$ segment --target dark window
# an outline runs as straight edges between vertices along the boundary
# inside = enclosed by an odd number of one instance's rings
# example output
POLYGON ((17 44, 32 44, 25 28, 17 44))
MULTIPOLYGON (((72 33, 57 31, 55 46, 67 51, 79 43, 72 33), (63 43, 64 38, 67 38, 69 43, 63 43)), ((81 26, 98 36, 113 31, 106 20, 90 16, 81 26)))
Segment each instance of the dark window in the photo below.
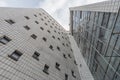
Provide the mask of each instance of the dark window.
POLYGON ((62 38, 64 39, 63 35, 62 38))
POLYGON ((64 45, 66 44, 62 43, 63 46, 66 46, 64 45))
POLYGON ((66 60, 67 58, 65 54, 64 53, 63 56, 66 60))
POLYGON ((82 11, 80 11, 80 20, 82 17, 82 11))
POLYGON ((69 47, 67 43, 66 45, 68 47, 69 47))
POLYGON ((19 52, 21 51, 16 50, 10 55, 8 55, 10 58, 16 61, 18 61, 20 57, 21 57, 23 53, 19 52))
POLYGON ((45 25, 48 25, 46 22, 45 25))
POLYGON ((49 74, 48 72, 49 68, 49 67, 46 63, 43 70, 44 73, 49 74))
POLYGON ((60 47, 57 46, 57 48, 60 52, 60 47))
POLYGON ((77 65, 76 61, 74 59, 74 64, 77 65))
POLYGON ((42 27, 39 28, 42 30, 44 30, 44 28, 42 27))
POLYGON ((68 80, 68 76, 69 75, 65 74, 65 80, 68 80))
POLYGON ((39 13, 40 16, 43 14, 39 13))
POLYGON ((27 25, 23 27, 27 30, 30 30, 30 26, 29 28, 27 25))
POLYGON ((45 21, 43 20, 45 19, 41 18, 42 21, 45 21))
POLYGON ((60 34, 60 32, 57 33, 60 34))
POLYGON ((39 24, 39 22, 37 21, 34 22, 37 24, 39 24))
POLYGON ((33 58, 39 61, 39 59, 40 53, 39 53, 35 51, 33 55, 32 56, 33 58))
POLYGON ((51 45, 48 47, 52 50, 53 50, 53 46, 51 45))
POLYGON ((49 27, 54 28, 52 26, 49 27))
POLYGON ((72 75, 75 79, 76 78, 75 74, 73 70, 71 70, 72 75))
POLYGON ((72 58, 70 54, 67 55, 69 56, 67 57, 72 58))
POLYGON ((30 36, 34 39, 36 39, 38 37, 34 34, 33 34, 30 36))
POLYGON ((56 66, 55 66, 59 71, 60 69, 60 64, 56 62, 56 66))
POLYGON ((57 39, 60 40, 60 38, 57 39))
POLYGON ((71 51, 73 52, 72 48, 71 51))
POLYGON ((31 19, 27 16, 23 16, 28 20, 31 19))
POLYGON ((47 39, 44 37, 43 38, 43 39, 46 43, 47 39))
POLYGON ((45 19, 47 18, 45 17, 44 17, 45 19))
POLYGON ((54 23, 51 24, 54 25, 54 23))
POLYGON ((56 30, 53 31, 56 33, 56 30))
POLYGON ((12 40, 6 36, 2 36, 1 38, 0 36, 0 43, 5 44, 6 44, 10 41, 12 40))
POLYGON ((50 30, 47 30, 48 33, 51 33, 50 30))
POLYGON ((15 23, 13 20, 9 19, 8 20, 4 20, 11 25, 15 23))
POLYGON ((36 17, 37 17, 37 15, 33 15, 36 17))
POLYGON ((51 37, 55 39, 55 36, 53 36, 51 37))

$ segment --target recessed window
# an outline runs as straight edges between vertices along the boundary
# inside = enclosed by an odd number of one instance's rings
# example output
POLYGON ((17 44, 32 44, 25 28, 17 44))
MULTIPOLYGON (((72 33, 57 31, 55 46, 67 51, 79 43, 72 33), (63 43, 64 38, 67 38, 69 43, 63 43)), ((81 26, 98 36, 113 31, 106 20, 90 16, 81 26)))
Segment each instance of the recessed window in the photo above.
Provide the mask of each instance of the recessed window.
POLYGON ((29 28, 27 25, 23 27, 27 30, 30 30, 30 26, 29 28))
POLYGON ((69 47, 67 43, 66 45, 68 47, 69 47))
POLYGON ((12 40, 10 38, 6 36, 2 36, 1 38, 0 36, 0 43, 5 44, 6 44, 12 40))
POLYGON ((36 17, 38 16, 34 14, 35 18, 36 17))
POLYGON ((57 46, 58 51, 60 51, 60 47, 57 46))
POLYGON ((63 46, 66 46, 64 45, 66 44, 62 43, 63 46))
POLYGON ((44 30, 44 28, 42 27, 39 28, 42 30, 44 30))
POLYGON ((72 48, 71 51, 73 52, 72 48))
POLYGON ((66 60, 67 58, 65 54, 64 53, 63 56, 66 60))
POLYGON ((37 21, 34 22, 37 24, 39 24, 39 22, 37 21))
POLYGON ((27 16, 23 16, 28 20, 31 19, 27 16))
POLYGON ((10 55, 8 55, 10 58, 16 61, 18 61, 20 57, 21 57, 23 53, 19 52, 21 51, 16 50, 10 55))
POLYGON ((50 22, 49 19, 48 22, 50 22))
POLYGON ((44 17, 45 19, 47 18, 45 17, 44 17))
POLYGON ((68 76, 69 75, 65 74, 65 80, 68 80, 68 76))
POLYGON ((51 24, 54 25, 54 23, 51 24))
POLYGON ((56 33, 56 30, 53 31, 56 33))
POLYGON ((60 34, 60 32, 57 33, 60 34))
POLYGON ((51 33, 50 30, 47 30, 48 33, 51 33))
POLYGON ((55 36, 52 36, 53 39, 55 39, 55 36))
POLYGON ((45 21, 43 20, 45 19, 41 18, 42 21, 45 21))
POLYGON ((74 59, 74 64, 77 65, 76 61, 74 59))
POLYGON ((11 25, 15 23, 13 20, 9 19, 8 20, 4 20, 11 25))
POLYGON ((48 25, 46 22, 45 25, 48 25))
POLYGON ((60 70, 60 64, 56 62, 56 66, 55 64, 56 69, 60 70))
POLYGON ((39 59, 40 53, 39 53, 35 51, 33 55, 32 56, 33 58, 39 61, 39 59))
POLYGON ((49 71, 49 67, 46 63, 43 70, 44 73, 49 74, 48 69, 49 71))
POLYGON ((53 50, 53 46, 51 45, 48 47, 52 50, 53 50))
POLYGON ((38 37, 34 34, 33 34, 30 36, 34 39, 36 39, 38 37))
POLYGON ((60 38, 57 39, 60 40, 60 38))
POLYGON ((39 13, 40 16, 43 14, 39 13))
POLYGON ((67 55, 69 56, 67 57, 72 58, 70 54, 67 55))
POLYGON ((63 35, 62 38, 64 39, 63 35))
POLYGON ((47 40, 44 36, 42 39, 46 42, 47 40))
POLYGON ((54 28, 52 26, 49 27, 54 28))
POLYGON ((73 70, 71 70, 72 75, 75 79, 76 78, 75 74, 73 70))

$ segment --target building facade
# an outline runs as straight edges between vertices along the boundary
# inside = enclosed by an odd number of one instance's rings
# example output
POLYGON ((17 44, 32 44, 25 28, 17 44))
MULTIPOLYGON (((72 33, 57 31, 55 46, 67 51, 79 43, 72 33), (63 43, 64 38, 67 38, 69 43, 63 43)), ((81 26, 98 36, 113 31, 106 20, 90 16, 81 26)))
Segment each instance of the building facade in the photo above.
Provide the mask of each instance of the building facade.
POLYGON ((95 80, 120 80, 120 8, 120 0, 111 0, 107 1, 91 4, 83 6, 73 7, 70 8, 70 25, 71 33, 74 37, 85 60, 90 70, 93 75, 95 80))
POLYGON ((71 44, 69 40, 69 38, 66 32, 61 25, 54 20, 49 14, 42 9, 35 9, 23 8, 25 9, 19 8, 0 8, 0 80, 81 80, 79 74, 78 69, 75 63, 75 59, 73 54, 73 50, 71 48, 71 44))

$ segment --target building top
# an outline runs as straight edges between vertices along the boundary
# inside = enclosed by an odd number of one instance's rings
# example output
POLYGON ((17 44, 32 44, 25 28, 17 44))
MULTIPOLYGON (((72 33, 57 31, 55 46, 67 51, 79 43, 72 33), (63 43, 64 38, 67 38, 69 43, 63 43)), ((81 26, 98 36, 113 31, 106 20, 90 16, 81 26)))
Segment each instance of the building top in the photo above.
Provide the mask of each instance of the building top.
POLYGON ((118 12, 118 10, 120 6, 120 0, 109 0, 111 1, 106 1, 92 4, 90 4, 82 6, 71 7, 70 10, 70 11, 75 10, 89 11, 93 11, 104 12, 118 12))

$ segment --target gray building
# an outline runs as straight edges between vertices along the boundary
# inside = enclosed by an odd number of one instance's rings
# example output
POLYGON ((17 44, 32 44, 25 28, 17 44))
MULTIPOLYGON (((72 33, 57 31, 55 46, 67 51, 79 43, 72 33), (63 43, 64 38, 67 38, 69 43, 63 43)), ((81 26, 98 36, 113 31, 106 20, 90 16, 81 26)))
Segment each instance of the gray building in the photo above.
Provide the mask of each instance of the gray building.
POLYGON ((16 8, 0 8, 0 80, 81 80, 77 65, 73 54, 73 50, 71 48, 71 44, 68 37, 67 33, 60 24, 55 21, 49 14, 42 9, 16 8))
POLYGON ((94 77, 95 80, 120 80, 120 8, 120 0, 111 0, 107 1, 91 4, 83 6, 73 7, 70 8, 70 25, 71 33, 74 37, 81 52, 91 72, 94 77))

